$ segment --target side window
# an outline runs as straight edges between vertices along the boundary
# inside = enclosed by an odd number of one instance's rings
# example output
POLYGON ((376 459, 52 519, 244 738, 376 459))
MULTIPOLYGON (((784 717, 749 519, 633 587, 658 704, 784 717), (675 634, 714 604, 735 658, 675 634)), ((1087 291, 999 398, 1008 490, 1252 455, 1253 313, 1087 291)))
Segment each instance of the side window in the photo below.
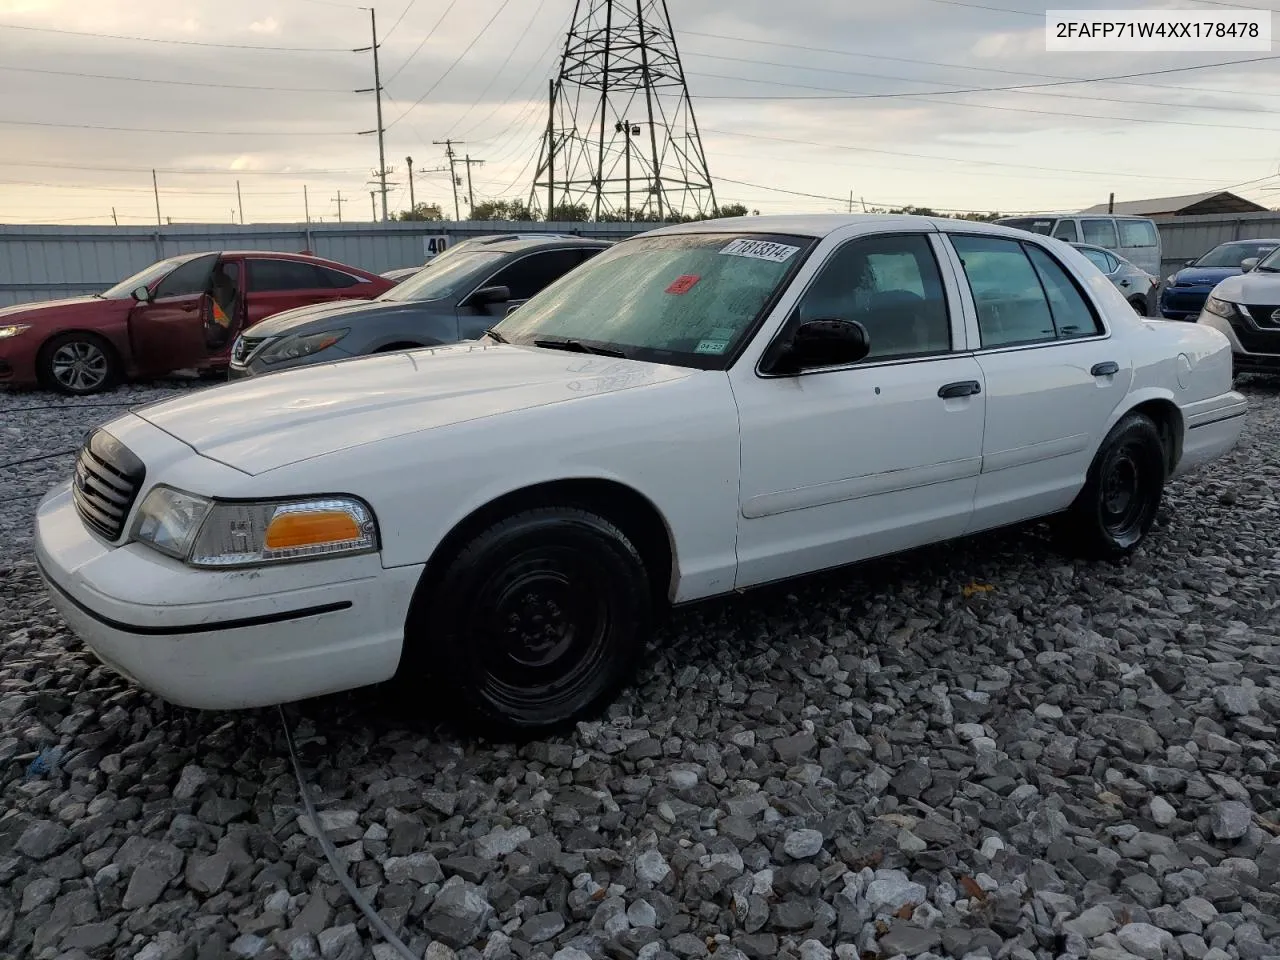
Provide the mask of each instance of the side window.
POLYGON ((1062 220, 1058 224, 1054 231, 1053 236, 1057 239, 1073 243, 1078 241, 1078 236, 1075 220, 1062 220))
POLYGON ((537 253, 525 256, 501 270, 497 275, 485 283, 486 286, 507 286, 510 290, 512 300, 526 300, 580 264, 583 259, 579 250, 571 249, 537 253))
POLYGON ((961 260, 974 299, 983 348, 1055 340, 1056 334, 1052 314, 1038 275, 1018 241, 992 237, 959 235, 952 237, 952 242, 961 260))
POLYGON ((1113 269, 1108 256, 1105 252, 1094 249, 1084 249, 1080 252, 1101 270, 1105 273, 1110 273, 1113 269))
POLYGON ((1107 273, 1114 273, 1119 269, 1121 264, 1119 258, 1113 255, 1108 254, 1107 257, 1108 266, 1107 273))
POLYGON ((1157 232, 1152 222, 1141 220, 1118 220, 1121 247, 1146 248, 1157 246, 1157 232))
POLYGON ((248 259, 248 292, 272 292, 323 288, 329 286, 320 276, 315 266, 309 263, 298 261, 270 259, 248 259))
POLYGON ((1081 221, 1081 228, 1084 242, 1112 249, 1118 246, 1118 240, 1115 221, 1110 219, 1086 219, 1081 221))
POLYGON ((359 278, 344 272, 320 266, 313 267, 318 273, 326 286, 337 289, 343 289, 355 286, 360 283, 359 278))
POLYGON ((854 240, 839 248, 804 294, 797 309, 798 320, 837 319, 861 321, 871 338, 868 359, 896 358, 945 352, 951 349, 949 313, 939 268, 926 235, 911 234, 854 240))
POLYGON ((1093 311, 1076 285, 1062 266, 1040 247, 1028 243, 1025 248, 1036 269, 1047 296, 1058 336, 1064 338, 1090 336, 1102 333, 1103 329, 1093 311))
POLYGON ((208 255, 194 258, 181 264, 160 281, 153 293, 154 299, 203 294, 209 289, 210 277, 214 266, 217 261, 217 255, 208 255))

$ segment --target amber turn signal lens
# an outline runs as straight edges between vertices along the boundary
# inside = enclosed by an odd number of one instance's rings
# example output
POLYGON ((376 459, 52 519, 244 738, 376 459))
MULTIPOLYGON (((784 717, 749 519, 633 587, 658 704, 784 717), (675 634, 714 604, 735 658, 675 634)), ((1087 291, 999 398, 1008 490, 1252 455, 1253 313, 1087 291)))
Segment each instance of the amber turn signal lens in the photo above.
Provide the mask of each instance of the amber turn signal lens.
POLYGON ((278 514, 268 525, 264 539, 264 546, 269 550, 279 550, 358 540, 361 536, 361 530, 355 518, 343 511, 298 511, 278 514))

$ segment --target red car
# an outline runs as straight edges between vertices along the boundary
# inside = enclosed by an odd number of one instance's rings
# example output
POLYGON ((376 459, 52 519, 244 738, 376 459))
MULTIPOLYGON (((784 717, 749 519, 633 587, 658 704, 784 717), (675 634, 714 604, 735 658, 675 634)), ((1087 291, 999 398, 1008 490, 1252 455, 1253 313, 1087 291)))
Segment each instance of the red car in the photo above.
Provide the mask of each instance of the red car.
POLYGON ((305 254, 230 251, 181 255, 160 261, 95 296, 17 305, 0 309, 0 384, 47 387, 79 396, 102 391, 127 378, 147 378, 186 368, 214 371, 228 367, 230 348, 240 330, 287 309, 342 299, 372 299, 394 286, 390 280, 362 270, 305 254))

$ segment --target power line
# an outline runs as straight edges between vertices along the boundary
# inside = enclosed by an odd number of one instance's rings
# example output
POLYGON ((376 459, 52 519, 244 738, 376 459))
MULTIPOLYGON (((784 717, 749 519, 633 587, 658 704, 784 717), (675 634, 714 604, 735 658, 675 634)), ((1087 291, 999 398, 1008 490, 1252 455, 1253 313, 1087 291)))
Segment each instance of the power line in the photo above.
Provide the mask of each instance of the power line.
POLYGON ((313 131, 257 130, 248 131, 126 127, 109 125, 62 123, 47 121, 0 119, 0 125, 47 127, 51 128, 95 130, 119 132, 195 135, 230 136, 320 136, 329 137, 345 135, 351 131, 339 130, 313 131))
MULTIPOLYGON (((714 96, 702 95, 699 99, 736 100, 861 100, 914 98, 912 97, 987 93, 1061 86, 1087 83, 1110 82, 1137 77, 1163 75, 1196 70, 1280 60, 1280 54, 1235 60, 1102 77, 1051 81, 1031 84, 1020 84, 995 87, 975 87, 947 90, 920 91, 912 94, 893 93, 860 94, 848 93, 813 96, 779 96, 763 97, 741 96, 714 96)), ((719 78, 741 81, 746 78, 728 76, 719 78)))
MULTIPOLYGON (((846 204, 849 197, 836 197, 787 189, 742 181, 717 176, 717 180, 743 186, 794 196, 846 204)), ((875 206, 882 207, 926 206, 930 209, 948 213, 962 213, 977 212, 972 207, 966 208, 956 208, 937 206, 930 204, 907 204, 878 200, 867 201, 875 206)), ((1036 213, 1040 211, 1008 211, 1012 213, 1036 213)))
POLYGON ((386 83, 393 81, 417 55, 425 45, 433 36, 456 4, 457 0, 450 0, 450 2, 435 23, 427 32, 417 46, 405 61, 387 78, 386 83))
MULTIPOLYGON (((807 53, 823 53, 846 57, 907 63, 962 70, 1046 79, 1086 82, 1101 82, 1090 78, 1083 78, 939 61, 811 46, 807 45, 685 30, 684 35, 710 39, 797 50, 807 53)), ((1146 83, 1135 80, 1110 80, 1120 85, 1232 95, 1280 97, 1280 93, 1271 93, 1254 90, 1230 90, 1207 87, 1146 83)), ((749 63, 764 63, 755 59, 738 58, 695 52, 698 56, 749 63)), ((801 69, 823 70, 827 68, 805 67, 801 69)), ((769 64, 787 66, 794 65, 769 64)))
MULTIPOLYGON (((305 169, 301 170, 270 170, 191 168, 166 168, 158 167, 157 172, 172 175, 229 176, 264 175, 302 178, 308 176, 337 176, 363 173, 365 168, 338 168, 326 170, 305 169)), ((101 166, 76 164, 51 161, 20 161, 0 159, 0 167, 33 167, 98 172, 151 173, 152 167, 101 166)))
POLYGON ((351 92, 344 88, 288 87, 209 82, 86 73, 6 65, 0 65, 0 70, 99 80, 137 82, 142 83, 209 88, 281 92, 341 94, 351 92))
POLYGON ((1043 13, 1029 11, 1011 8, 993 6, 969 2, 965 0, 927 0, 931 2, 951 6, 1014 14, 1039 18, 1043 18, 1043 13))
MULTIPOLYGON (((476 108, 492 88, 497 79, 510 63, 518 45, 513 43, 501 65, 491 76, 487 84, 468 109, 458 118, 445 135, 450 137, 457 128, 476 108)), ((546 0, 539 0, 533 14, 518 35, 522 37, 527 35, 528 31, 536 20, 545 6, 546 0)))
POLYGON ((277 52, 350 52, 346 47, 322 47, 276 46, 226 43, 108 34, 92 33, 47 27, 0 23, 0 29, 7 29, 83 37, 93 39, 103 39, 229 49, 254 50, 277 52))
POLYGON ((502 0, 502 3, 481 29, 464 48, 458 56, 429 89, 398 117, 386 126, 389 128, 395 125, 430 96, 461 62, 485 34, 496 20, 509 5, 512 0, 502 0))
POLYGON ((416 0, 408 0, 407 4, 400 15, 395 22, 383 37, 381 42, 385 43, 395 31, 415 4, 416 0))

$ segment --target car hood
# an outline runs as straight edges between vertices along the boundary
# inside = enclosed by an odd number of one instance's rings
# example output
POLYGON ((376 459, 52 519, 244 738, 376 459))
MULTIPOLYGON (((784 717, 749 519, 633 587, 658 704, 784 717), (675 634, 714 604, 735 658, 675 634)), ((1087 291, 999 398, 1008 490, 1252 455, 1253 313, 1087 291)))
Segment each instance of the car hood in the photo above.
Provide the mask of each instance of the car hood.
POLYGON ((1280 273, 1254 271, 1247 274, 1242 274, 1230 277, 1220 283, 1213 291, 1213 295, 1221 299, 1239 303, 1266 305, 1280 305, 1280 273))
MULTIPOLYGON (((249 328, 253 337, 276 337, 304 332, 304 328, 314 323, 372 313, 387 312, 389 308, 402 307, 406 305, 387 301, 343 300, 294 308, 272 315, 249 328)), ((331 325, 325 322, 319 329, 326 329, 331 325)))
POLYGON ((1187 267, 1178 271, 1175 275, 1175 285, 1181 285, 1212 286, 1231 276, 1239 275, 1242 271, 1237 267, 1187 267))
POLYGON ((96 297, 81 297, 56 300, 24 303, 0 308, 0 325, 17 322, 58 322, 89 315, 97 316, 104 310, 110 310, 114 307, 127 310, 132 304, 133 300, 108 300, 96 297))
POLYGON ((132 413, 186 443, 202 455, 251 474, 381 440, 554 404, 685 379, 696 372, 687 368, 533 348, 479 342, 379 355, 297 369, 235 382, 136 410, 132 413))

